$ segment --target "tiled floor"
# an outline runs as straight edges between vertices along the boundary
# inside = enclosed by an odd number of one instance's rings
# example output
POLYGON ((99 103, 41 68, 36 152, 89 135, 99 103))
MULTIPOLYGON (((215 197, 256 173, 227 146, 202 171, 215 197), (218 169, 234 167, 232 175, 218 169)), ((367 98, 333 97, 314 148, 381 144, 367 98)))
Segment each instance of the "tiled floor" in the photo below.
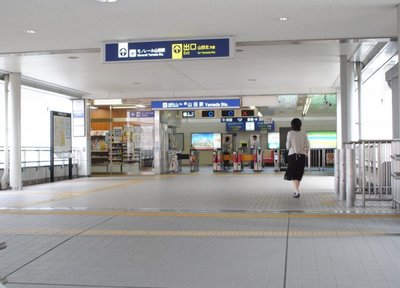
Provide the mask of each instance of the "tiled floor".
POLYGON ((292 199, 292 184, 282 179, 282 173, 240 174, 226 173, 216 174, 205 172, 191 174, 131 177, 93 177, 25 187, 23 191, 0 191, 0 242, 7 241, 8 248, 0 252, 0 276, 6 276, 9 282, 6 286, 11 288, 86 287, 180 288, 283 287, 400 287, 400 215, 386 202, 368 202, 366 208, 360 207, 360 201, 353 209, 346 209, 345 204, 337 200, 333 192, 333 176, 307 174, 302 182, 302 195, 300 199, 292 199))

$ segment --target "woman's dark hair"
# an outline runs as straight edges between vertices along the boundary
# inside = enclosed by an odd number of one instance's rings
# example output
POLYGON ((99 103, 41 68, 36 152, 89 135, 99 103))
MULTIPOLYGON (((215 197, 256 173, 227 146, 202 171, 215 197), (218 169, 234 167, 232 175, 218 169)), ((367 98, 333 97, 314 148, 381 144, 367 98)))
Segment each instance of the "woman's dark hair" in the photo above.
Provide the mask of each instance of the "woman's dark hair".
POLYGON ((302 123, 300 119, 298 118, 294 118, 291 122, 291 129, 295 131, 300 131, 301 129, 302 123))

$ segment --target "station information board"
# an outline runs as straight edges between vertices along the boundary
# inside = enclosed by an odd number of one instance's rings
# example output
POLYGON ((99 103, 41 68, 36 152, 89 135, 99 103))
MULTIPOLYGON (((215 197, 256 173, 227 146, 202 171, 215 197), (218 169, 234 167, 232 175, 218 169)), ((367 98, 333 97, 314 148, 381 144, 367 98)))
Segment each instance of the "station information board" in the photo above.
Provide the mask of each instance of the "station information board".
POLYGON ((215 109, 236 108, 240 108, 240 99, 205 99, 203 100, 177 100, 155 101, 151 101, 151 106, 152 110, 181 110, 186 109, 195 110, 202 109, 200 110, 209 109, 215 109))
POLYGON ((233 38, 229 37, 224 38, 202 39, 190 39, 158 41, 136 42, 108 42, 103 44, 102 51, 102 59, 103 63, 129 62, 149 60, 174 60, 191 59, 214 58, 226 58, 233 57, 234 45, 233 38))

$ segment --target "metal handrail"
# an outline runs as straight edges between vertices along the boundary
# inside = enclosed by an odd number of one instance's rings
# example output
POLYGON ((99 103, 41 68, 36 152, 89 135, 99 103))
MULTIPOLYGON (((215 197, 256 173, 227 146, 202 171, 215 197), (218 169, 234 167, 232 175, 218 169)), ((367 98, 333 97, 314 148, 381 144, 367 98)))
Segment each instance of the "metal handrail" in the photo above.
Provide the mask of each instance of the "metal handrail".
MULTIPOLYGON (((22 168, 35 167, 44 167, 50 165, 50 147, 42 147, 26 146, 21 148, 21 160, 22 168)), ((64 165, 68 164, 68 157, 62 158, 58 158, 56 154, 55 161, 55 165, 64 165)), ((2 157, 4 154, 4 147, 0 145, 0 169, 4 169, 4 158, 2 157)), ((73 148, 72 154, 72 158, 76 160, 75 156, 79 148, 73 148)))

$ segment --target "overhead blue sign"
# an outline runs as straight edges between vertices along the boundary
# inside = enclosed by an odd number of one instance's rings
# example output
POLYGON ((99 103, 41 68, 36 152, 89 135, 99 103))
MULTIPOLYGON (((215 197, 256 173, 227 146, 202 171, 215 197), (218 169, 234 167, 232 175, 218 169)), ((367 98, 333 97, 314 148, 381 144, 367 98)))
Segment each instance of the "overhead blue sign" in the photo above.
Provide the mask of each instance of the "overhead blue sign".
POLYGON ((206 100, 178 100, 156 101, 151 101, 151 108, 154 110, 174 110, 191 109, 191 110, 195 109, 199 110, 200 109, 215 109, 236 108, 240 108, 240 99, 210 99, 206 100))
MULTIPOLYGON (((274 131, 275 126, 274 121, 268 121, 264 122, 260 120, 258 118, 257 121, 224 121, 226 124, 226 131, 230 132, 237 131, 274 131), (249 130, 245 127, 248 127, 246 123, 250 123, 255 126, 250 130, 249 130)), ((239 119, 246 119, 244 118, 236 118, 239 119)), ((253 119, 259 117, 252 117, 253 119)))
POLYGON ((226 122, 226 130, 227 132, 244 131, 245 129, 245 122, 226 122))
POLYGON ((220 122, 254 122, 263 122, 264 120, 264 118, 260 117, 233 117, 231 118, 222 118, 221 117, 220 122))
POLYGON ((274 131, 275 129, 275 125, 274 121, 266 121, 264 122, 256 122, 255 125, 255 130, 260 131, 274 131))
POLYGON ((150 118, 154 117, 154 111, 136 111, 132 112, 128 112, 128 118, 150 118))
POLYGON ((234 47, 232 38, 217 38, 215 39, 179 40, 158 41, 142 42, 125 42, 105 43, 103 47, 103 62, 106 63, 125 62, 149 60, 175 60, 188 59, 232 57, 232 51, 234 47))

